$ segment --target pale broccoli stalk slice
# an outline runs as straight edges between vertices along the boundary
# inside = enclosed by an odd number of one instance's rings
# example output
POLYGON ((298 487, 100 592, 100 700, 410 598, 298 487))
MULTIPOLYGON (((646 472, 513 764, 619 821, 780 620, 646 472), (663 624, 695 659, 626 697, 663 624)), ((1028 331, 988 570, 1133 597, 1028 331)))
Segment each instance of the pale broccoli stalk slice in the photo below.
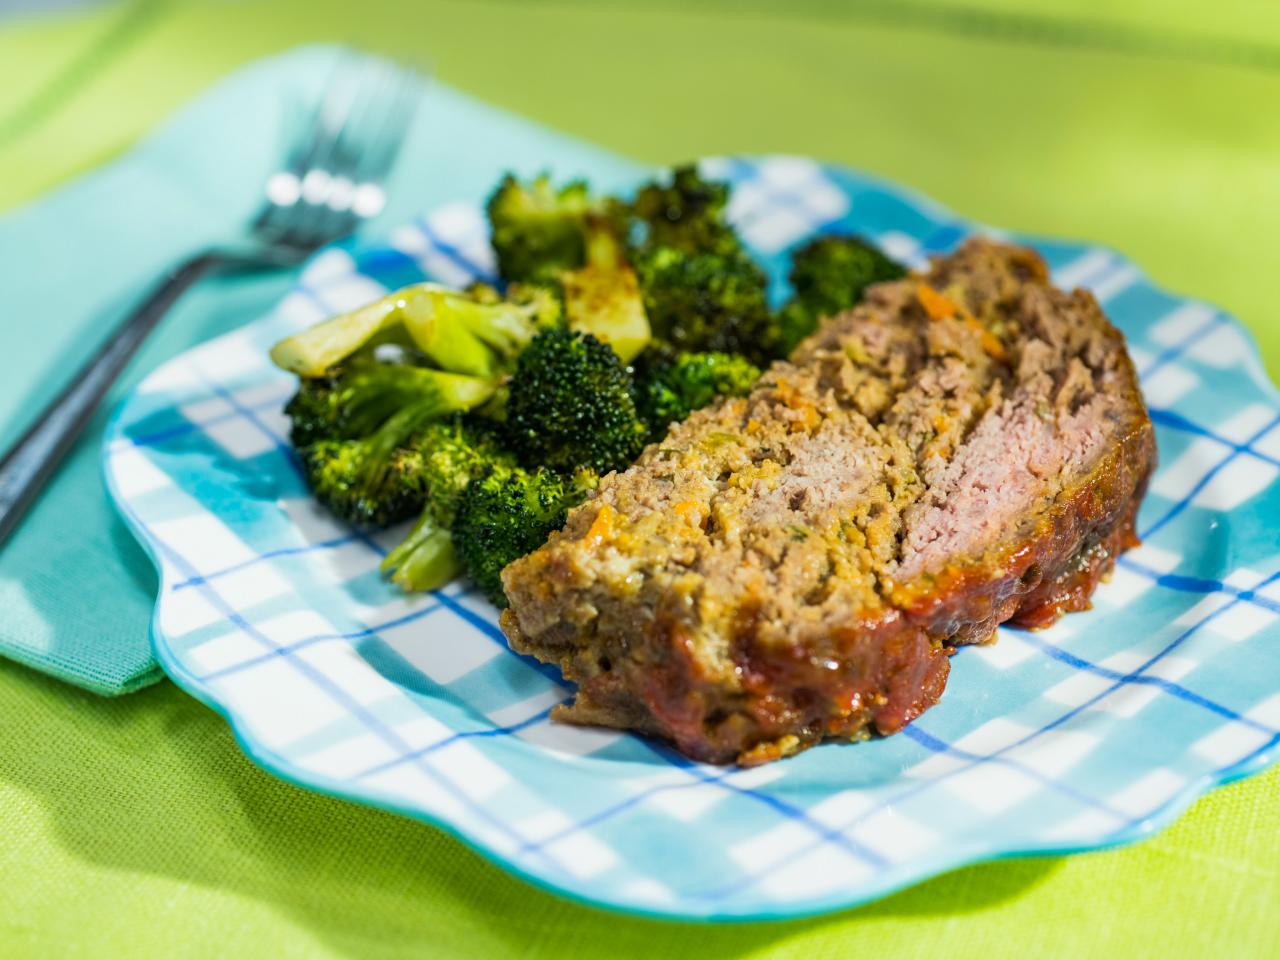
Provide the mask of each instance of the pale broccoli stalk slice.
POLYGON ((437 589, 454 579, 461 570, 454 551, 452 535, 448 529, 441 528, 429 508, 424 511, 406 539, 386 555, 380 568, 400 587, 409 592, 437 589))
POLYGON ((335 316, 277 342, 270 350, 270 359, 281 369, 306 377, 321 377, 353 354, 377 335, 400 322, 396 300, 393 296, 383 298, 354 311, 335 316))
POLYGON ((616 235, 614 224, 602 215, 588 218, 586 225, 586 264, 562 275, 565 314, 570 328, 591 335, 610 346, 623 362, 628 362, 640 353, 651 339, 650 326, 636 273, 627 261, 624 250, 616 235))

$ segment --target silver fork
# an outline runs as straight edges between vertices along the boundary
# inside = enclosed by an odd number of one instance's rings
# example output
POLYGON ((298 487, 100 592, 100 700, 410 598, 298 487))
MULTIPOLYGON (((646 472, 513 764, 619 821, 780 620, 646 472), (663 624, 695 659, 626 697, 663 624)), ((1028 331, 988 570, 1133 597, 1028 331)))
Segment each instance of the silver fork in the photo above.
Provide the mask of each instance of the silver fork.
POLYGON ((249 270, 294 267, 317 249, 354 231, 361 221, 380 213, 385 201, 384 185, 417 107, 421 86, 413 72, 370 57, 348 54, 339 59, 312 113, 292 141, 281 168, 267 180, 263 205, 249 225, 243 244, 204 250, 167 272, 117 329, 0 460, 0 545, 6 539, 55 470, 109 388, 148 335, 183 292, 202 277, 216 270, 249 270))

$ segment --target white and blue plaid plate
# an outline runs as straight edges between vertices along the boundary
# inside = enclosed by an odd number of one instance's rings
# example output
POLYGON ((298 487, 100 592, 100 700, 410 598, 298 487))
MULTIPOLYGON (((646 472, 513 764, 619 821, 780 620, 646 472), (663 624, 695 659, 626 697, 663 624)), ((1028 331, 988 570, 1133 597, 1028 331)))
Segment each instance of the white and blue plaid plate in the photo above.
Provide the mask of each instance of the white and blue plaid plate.
MULTIPOLYGON (((1137 840, 1170 820, 1207 789, 1264 768, 1280 743, 1280 405, 1246 332, 1220 310, 1161 291, 1120 255, 1094 246, 1032 239, 1063 287, 1089 287, 1128 338, 1157 429, 1161 463, 1139 517, 1144 546, 1126 554, 1088 613, 1074 614, 1044 633, 1002 630, 998 644, 959 652, 943 701, 898 736, 854 745, 827 745, 751 771, 699 766, 640 736, 550 724, 548 710, 571 695, 555 672, 508 651, 491 607, 464 584, 409 598, 379 577, 378 561, 404 530, 367 537, 333 520, 311 502, 290 451, 282 408, 295 384, 266 361, 276 338, 425 276, 456 285, 493 271, 480 207, 460 204, 435 211, 378 243, 331 248, 318 255, 273 314, 170 361, 122 404, 105 439, 105 470, 115 501, 160 568, 161 587, 152 629, 158 659, 179 684, 228 717, 248 754, 287 780, 435 823, 523 877, 574 898, 629 911, 693 919, 790 917, 856 904, 962 864, 1009 855, 1089 849, 1137 840)), ((912 265, 952 247, 976 226, 886 183, 797 157, 707 160, 706 172, 733 181, 732 217, 784 296, 787 252, 816 232, 853 229, 912 265)))

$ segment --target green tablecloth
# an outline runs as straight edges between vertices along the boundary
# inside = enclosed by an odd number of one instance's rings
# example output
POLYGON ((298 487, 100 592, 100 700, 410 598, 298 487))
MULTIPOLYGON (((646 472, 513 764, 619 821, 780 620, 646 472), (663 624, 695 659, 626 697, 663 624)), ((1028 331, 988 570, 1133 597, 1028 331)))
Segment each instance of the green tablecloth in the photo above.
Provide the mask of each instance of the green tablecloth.
MULTIPOLYGON (((118 153, 166 113, 238 63, 305 41, 338 39, 399 53, 429 53, 443 78, 478 95, 641 160, 664 161, 710 153, 792 151, 852 164, 914 185, 972 217, 1030 231, 1082 236, 1122 248, 1166 284, 1223 304, 1253 327, 1273 375, 1280 370, 1280 330, 1268 303, 1279 260, 1272 235, 1280 210, 1280 7, 1262 0, 1226 0, 1204 7, 1052 0, 1024 8, 1008 0, 916 3, 731 0, 515 4, 303 1, 256 4, 137 3, 67 20, 36 22, 0 33, 0 207, 15 204, 118 153)), ((885 955, 1269 954, 1280 941, 1280 776, 1275 772, 1213 794, 1166 833, 1126 851, 966 868, 866 908, 804 923, 709 928, 615 918, 563 903, 506 876, 437 831, 279 784, 246 762, 220 719, 166 684, 119 700, 104 700, 0 662, 0 805, 7 841, 0 845, 0 954, 7 956, 551 956, 576 955, 846 956, 867 949, 885 955)), ((0 340, 20 334, 22 318, 0 317, 0 340)), ((274 287, 242 293, 247 313, 274 287)))

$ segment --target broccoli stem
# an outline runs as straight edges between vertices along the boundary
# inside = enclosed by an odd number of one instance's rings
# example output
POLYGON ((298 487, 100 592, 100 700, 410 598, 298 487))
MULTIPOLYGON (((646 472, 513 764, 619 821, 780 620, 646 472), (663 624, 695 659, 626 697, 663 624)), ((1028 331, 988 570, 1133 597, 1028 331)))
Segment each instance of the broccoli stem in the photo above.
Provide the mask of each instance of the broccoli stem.
POLYGON ((321 376, 361 348, 375 336, 399 321, 395 299, 389 296, 375 301, 355 311, 335 316, 278 342, 270 350, 271 360, 282 369, 306 377, 321 376))
POLYGON ((365 441, 365 472, 359 488, 364 496, 372 498, 385 486, 392 454, 412 436, 442 414, 433 401, 426 401, 404 408, 393 415, 371 436, 365 441))
POLYGON ((437 589, 452 580, 459 573, 460 565, 455 556, 451 533, 437 525, 429 507, 422 515, 406 539, 385 557, 381 566, 382 572, 390 575, 391 579, 405 590, 411 592, 437 589))
POLYGON ((432 421, 450 413, 468 410, 487 400, 495 390, 492 383, 470 377, 419 368, 404 368, 405 372, 415 383, 417 391, 406 400, 406 404, 390 416, 370 438, 370 453, 384 460, 398 446, 432 421))

